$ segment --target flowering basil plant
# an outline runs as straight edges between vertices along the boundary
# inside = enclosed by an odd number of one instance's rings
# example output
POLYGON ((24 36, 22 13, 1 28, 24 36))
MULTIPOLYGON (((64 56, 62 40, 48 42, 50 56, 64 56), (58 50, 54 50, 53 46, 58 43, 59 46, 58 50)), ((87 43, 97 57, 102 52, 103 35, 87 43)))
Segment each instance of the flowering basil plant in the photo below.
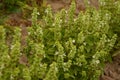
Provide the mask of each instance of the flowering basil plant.
POLYGON ((28 28, 28 35, 26 39, 27 41, 25 46, 21 46, 21 35, 20 31, 22 31, 18 28, 15 28, 14 33, 12 38, 12 42, 9 47, 6 43, 6 29, 2 26, 0 26, 0 80, 98 80, 99 77, 102 73, 105 62, 106 61, 110 58, 110 54, 109 53, 112 48, 113 47, 117 37, 116 34, 112 34, 111 29, 109 22, 111 18, 111 14, 108 12, 104 10, 100 9, 101 10, 96 10, 92 8, 88 8, 85 12, 80 12, 78 16, 75 15, 75 4, 73 1, 72 3, 69 10, 64 10, 64 9, 59 12, 54 14, 53 14, 49 5, 45 12, 40 24, 37 19, 38 11, 37 13, 37 8, 34 8, 32 15, 32 26, 28 28), (26 60, 21 59, 24 55, 26 60))

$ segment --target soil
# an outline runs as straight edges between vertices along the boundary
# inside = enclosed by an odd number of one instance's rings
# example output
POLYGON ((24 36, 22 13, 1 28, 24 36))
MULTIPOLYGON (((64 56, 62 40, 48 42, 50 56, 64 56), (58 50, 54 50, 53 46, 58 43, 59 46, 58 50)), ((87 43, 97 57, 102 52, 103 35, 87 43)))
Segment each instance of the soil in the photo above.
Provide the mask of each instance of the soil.
POLYGON ((105 70, 104 68, 104 73, 105 74, 101 75, 100 80, 120 80, 120 54, 114 57, 113 58, 113 62, 111 63, 106 63, 105 70))
MULTIPOLYGON (((104 69, 104 74, 101 75, 99 80, 120 80, 120 52, 119 54, 113 57, 113 59, 112 63, 106 63, 106 65, 104 69)), ((20 26, 22 30, 21 33, 22 31, 22 43, 23 45, 27 42, 25 42, 25 38, 27 34, 27 32, 26 27, 31 26, 31 22, 32 21, 21 18, 20 14, 11 14, 9 17, 8 21, 6 21, 6 24, 8 24, 12 26, 20 26)), ((55 12, 59 11, 64 8, 64 9, 68 9, 70 5, 71 1, 72 0, 47 0, 47 4, 51 5, 53 11, 55 12)), ((75 14, 78 15, 79 11, 85 11, 85 7, 84 0, 76 0, 77 5, 76 6, 76 10, 75 14)), ((97 9, 99 8, 98 1, 99 0, 88 0, 90 1, 90 5, 96 8, 97 9)), ((21 57, 22 60, 20 60, 24 62, 24 57, 21 57)))

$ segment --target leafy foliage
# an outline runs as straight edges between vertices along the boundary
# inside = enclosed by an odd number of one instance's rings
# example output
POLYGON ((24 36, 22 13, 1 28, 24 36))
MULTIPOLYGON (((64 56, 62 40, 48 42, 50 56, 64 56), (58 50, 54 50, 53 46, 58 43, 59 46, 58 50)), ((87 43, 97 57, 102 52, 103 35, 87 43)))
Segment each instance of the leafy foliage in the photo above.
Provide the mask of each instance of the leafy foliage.
POLYGON ((0 9, 12 10, 15 6, 18 6, 18 3, 17 2, 22 0, 1 0, 0 3, 0 9))
POLYGON ((120 33, 120 4, 119 6, 120 2, 119 0, 108 0, 110 1, 106 0, 99 0, 101 4, 101 6, 100 6, 102 10, 104 10, 105 12, 105 10, 109 11, 109 12, 111 15, 111 19, 109 23, 113 32, 117 34, 118 37, 116 43, 116 47, 115 45, 114 49, 117 50, 120 48, 120 35, 119 37, 120 33))
POLYGON ((15 29, 14 32, 12 43, 10 47, 8 47, 5 41, 6 36, 4 27, 0 25, 0 30, 1 36, 0 40, 0 45, 2 45, 0 48, 0 79, 3 80, 16 80, 20 79, 27 80, 98 80, 99 77, 102 72, 104 63, 110 56, 109 52, 112 48, 113 47, 116 40, 116 35, 112 33, 110 24, 109 23, 111 19, 112 18, 110 13, 105 10, 99 9, 101 10, 96 11, 95 9, 91 8, 87 9, 86 12, 80 12, 77 18, 74 14, 75 10, 75 5, 74 1, 71 5, 70 9, 67 11, 63 9, 62 11, 57 13, 53 15, 53 14, 49 5, 47 9, 46 8, 45 14, 42 20, 42 24, 38 24, 37 21, 37 8, 34 8, 32 15, 32 26, 28 28, 27 45, 23 48, 20 44, 20 29, 18 28, 15 29), (21 60, 21 55, 25 55, 27 61, 21 60))

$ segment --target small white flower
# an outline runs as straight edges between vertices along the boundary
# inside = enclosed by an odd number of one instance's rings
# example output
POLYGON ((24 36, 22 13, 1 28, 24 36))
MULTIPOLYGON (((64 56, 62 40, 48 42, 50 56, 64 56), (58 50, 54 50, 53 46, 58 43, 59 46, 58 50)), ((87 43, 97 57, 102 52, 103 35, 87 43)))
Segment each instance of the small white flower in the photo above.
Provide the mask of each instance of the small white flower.
POLYGON ((46 8, 45 13, 49 14, 48 13, 48 10, 46 8))
POLYGON ((55 26, 54 22, 52 25, 55 26))
POLYGON ((99 64, 101 62, 98 60, 96 60, 96 64, 99 64))
POLYGON ((4 67, 4 63, 3 65, 1 65, 0 69, 1 71, 4 67))
POLYGON ((22 55, 22 53, 19 54, 22 55))
POLYGON ((85 42, 82 44, 86 46, 86 43, 85 42))
POLYGON ((69 42, 64 43, 67 45, 68 43, 69 42))
POLYGON ((39 32, 39 33, 43 34, 41 29, 39 32))
POLYGON ((82 65, 80 62, 79 66, 81 67, 82 65))
POLYGON ((74 43, 75 43, 75 40, 71 41, 74 43))
POLYGON ((40 15, 39 11, 38 13, 37 11, 37 15, 40 15))
POLYGON ((66 64, 67 63, 63 63, 64 67, 66 64))
POLYGON ((95 55, 92 57, 95 58, 95 55))
POLYGON ((14 47, 14 45, 12 45, 11 48, 12 50, 14 47))
POLYGON ((66 14, 69 12, 65 11, 66 14))
POLYGON ((28 32, 28 35, 30 35, 30 32, 28 32))
POLYGON ((61 27, 61 25, 58 26, 61 27))
POLYGON ((63 56, 65 57, 66 55, 64 52, 63 56))
POLYGON ((10 59, 10 57, 11 56, 7 55, 7 58, 10 59))
POLYGON ((47 55, 43 55, 44 59, 46 56, 47 55))
POLYGON ((88 0, 88 4, 90 4, 90 1, 88 0))
POLYGON ((55 71, 58 71, 57 67, 55 67, 55 71))
POLYGON ((108 14, 105 15, 108 16, 108 14))
POLYGON ((74 19, 74 23, 76 20, 77 19, 74 19))
POLYGON ((61 18, 60 21, 61 22, 62 22, 61 18))
POLYGON ((101 2, 102 6, 103 5, 107 4, 105 2, 101 2))
POLYGON ((40 67, 44 66, 40 63, 40 65, 39 63, 40 67))
POLYGON ((100 28, 103 26, 101 25, 97 26, 100 28))
POLYGON ((43 48, 44 48, 44 45, 40 46, 43 48))
POLYGON ((10 80, 13 80, 14 79, 12 74, 10 78, 12 79, 10 80))
POLYGON ((71 54, 73 51, 74 50, 70 50, 71 54))
POLYGON ((53 47, 57 46, 55 45, 54 43, 53 47))
POLYGON ((60 54, 59 53, 58 50, 55 54, 56 55, 60 54))
POLYGON ((110 39, 108 39, 108 42, 110 42, 110 39))
POLYGON ((35 35, 38 33, 34 32, 35 35))
POLYGON ((47 21, 46 17, 44 20, 47 21))
POLYGON ((114 2, 114 4, 117 4, 117 2, 114 2))

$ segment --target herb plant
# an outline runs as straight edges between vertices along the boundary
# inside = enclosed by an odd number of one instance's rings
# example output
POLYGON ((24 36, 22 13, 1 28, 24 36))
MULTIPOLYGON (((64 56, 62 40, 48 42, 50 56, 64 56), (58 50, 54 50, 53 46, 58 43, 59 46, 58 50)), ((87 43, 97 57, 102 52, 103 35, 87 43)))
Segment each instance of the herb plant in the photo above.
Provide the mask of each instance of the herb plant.
POLYGON ((102 73, 105 62, 106 61, 110 58, 110 54, 109 53, 112 48, 114 45, 117 37, 115 33, 114 35, 110 29, 111 28, 109 23, 111 19, 111 16, 109 12, 99 9, 101 10, 96 10, 92 8, 88 8, 85 12, 80 12, 78 16, 75 16, 75 3, 73 2, 70 7, 71 8, 67 11, 63 9, 59 12, 55 14, 52 13, 50 6, 45 10, 45 14, 41 20, 42 23, 38 23, 37 19, 38 11, 37 13, 37 8, 34 8, 32 15, 32 26, 28 28, 28 33, 26 46, 24 47, 20 44, 21 38, 20 29, 18 28, 15 29, 11 45, 10 47, 6 44, 5 40, 7 36, 5 30, 3 26, 0 26, 0 80, 20 80, 18 79, 27 80, 98 80, 99 77, 102 73), (22 60, 21 59, 24 54, 26 61, 22 60))

